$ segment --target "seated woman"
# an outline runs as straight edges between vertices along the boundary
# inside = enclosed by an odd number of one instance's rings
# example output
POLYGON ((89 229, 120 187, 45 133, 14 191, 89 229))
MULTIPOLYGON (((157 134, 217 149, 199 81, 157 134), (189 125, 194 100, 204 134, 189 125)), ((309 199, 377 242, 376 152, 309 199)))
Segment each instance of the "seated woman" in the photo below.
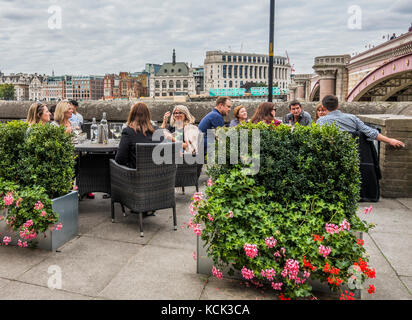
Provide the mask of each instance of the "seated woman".
POLYGON ((170 116, 170 112, 164 113, 163 122, 161 128, 166 129, 172 134, 166 136, 174 142, 177 140, 183 143, 183 148, 186 153, 190 153, 194 154, 198 152, 199 138, 199 132, 198 128, 194 125, 195 119, 190 113, 187 107, 183 105, 179 105, 174 107, 172 114, 174 114, 170 120, 170 125, 166 128, 167 121, 170 116))
POLYGON ((317 120, 321 117, 326 115, 327 113, 327 112, 326 108, 323 107, 321 103, 319 104, 318 104, 315 111, 315 115, 314 122, 316 123, 317 120))
POLYGON ((253 123, 264 122, 267 124, 275 124, 276 126, 282 123, 281 121, 275 119, 276 108, 273 102, 262 102, 258 107, 254 115, 252 116, 251 121, 253 123))
POLYGON ((70 121, 69 120, 72 116, 73 110, 71 104, 67 101, 61 101, 57 104, 54 115, 54 121, 51 123, 58 126, 64 126, 66 130, 64 130, 68 133, 72 133, 72 126, 70 121))
POLYGON ((245 107, 241 105, 240 105, 236 107, 235 106, 234 113, 235 119, 231 120, 229 127, 234 127, 241 123, 239 122, 245 121, 246 123, 247 119, 247 112, 245 107))
POLYGON ((43 104, 36 102, 30 106, 27 117, 27 123, 28 123, 30 127, 31 125, 39 123, 44 124, 48 123, 50 120, 50 113, 47 106, 43 104))
POLYGON ((146 104, 141 102, 134 104, 131 108, 126 125, 122 132, 122 134, 115 160, 118 164, 126 166, 130 168, 136 168, 136 143, 157 143, 160 141, 153 141, 152 138, 153 134, 158 128, 152 125, 150 112, 146 104))

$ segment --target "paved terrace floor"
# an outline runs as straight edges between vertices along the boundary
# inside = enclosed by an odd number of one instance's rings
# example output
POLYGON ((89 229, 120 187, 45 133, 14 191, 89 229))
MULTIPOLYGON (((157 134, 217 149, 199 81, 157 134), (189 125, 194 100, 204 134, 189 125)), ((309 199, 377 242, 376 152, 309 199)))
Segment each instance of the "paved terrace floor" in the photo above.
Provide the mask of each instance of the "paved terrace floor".
MULTIPOLYGON (((32 250, 15 247, 0 247, 0 285, 1 299, 81 299, 141 299, 234 300, 275 299, 274 291, 270 289, 264 290, 246 286, 240 281, 228 279, 219 280, 213 277, 196 273, 196 262, 193 257, 193 253, 196 249, 196 237, 191 230, 179 227, 189 220, 190 214, 187 208, 195 188, 186 188, 186 194, 182 194, 179 189, 176 194, 177 204, 178 231, 174 231, 172 225, 172 209, 159 211, 157 215, 144 218, 145 238, 140 238, 138 219, 137 215, 122 216, 120 206, 116 205, 116 223, 111 223, 110 212, 110 200, 102 198, 102 194, 96 193, 96 199, 83 200, 79 204, 79 236, 62 246, 58 252, 49 252, 37 249, 32 250), (62 269, 62 288, 53 290, 48 288, 48 268, 54 264, 62 269)), ((364 235, 365 246, 370 255, 370 265, 376 269, 376 277, 373 281, 377 292, 371 296, 363 289, 362 299, 375 300, 384 299, 401 300, 412 300, 412 199, 382 199, 377 203, 372 203, 374 208, 372 214, 365 219, 378 225, 370 234, 364 235)), ((359 207, 359 215, 365 218, 361 210, 371 203, 361 203, 359 207)), ((319 299, 332 299, 326 295, 319 295, 319 299)), ((201 175, 201 184, 205 185, 206 177, 201 175)))

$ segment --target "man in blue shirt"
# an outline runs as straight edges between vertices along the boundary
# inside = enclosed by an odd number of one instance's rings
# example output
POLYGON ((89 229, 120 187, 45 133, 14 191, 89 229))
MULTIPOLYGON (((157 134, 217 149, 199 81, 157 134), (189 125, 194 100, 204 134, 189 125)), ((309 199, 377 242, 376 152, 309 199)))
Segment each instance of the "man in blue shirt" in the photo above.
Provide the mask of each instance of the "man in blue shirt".
POLYGON ((389 138, 381 134, 377 130, 366 125, 357 117, 351 114, 343 113, 339 110, 339 105, 337 97, 332 95, 326 95, 322 100, 322 106, 328 110, 328 115, 319 118, 316 123, 320 125, 326 124, 330 125, 334 123, 338 126, 340 130, 350 132, 359 131, 365 134, 369 139, 376 140, 387 143, 394 147, 405 147, 404 143, 400 141, 395 139, 389 138))
POLYGON ((205 154, 207 151, 207 143, 208 145, 207 130, 210 129, 215 129, 219 127, 223 127, 225 124, 223 117, 227 116, 231 110, 232 102, 231 98, 225 97, 218 97, 216 101, 216 105, 214 109, 201 120, 198 127, 200 131, 204 134, 204 146, 205 154))

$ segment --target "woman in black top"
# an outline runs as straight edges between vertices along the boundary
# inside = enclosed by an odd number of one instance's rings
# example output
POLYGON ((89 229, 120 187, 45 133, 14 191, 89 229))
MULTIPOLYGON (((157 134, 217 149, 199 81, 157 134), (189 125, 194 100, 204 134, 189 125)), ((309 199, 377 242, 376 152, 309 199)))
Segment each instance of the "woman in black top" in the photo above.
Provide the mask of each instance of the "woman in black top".
POLYGON ((136 143, 160 143, 163 139, 159 141, 153 141, 152 138, 153 134, 158 128, 151 124, 151 114, 146 104, 139 102, 132 106, 128 118, 127 127, 123 129, 122 134, 115 160, 118 164, 127 166, 131 168, 136 168, 136 143))

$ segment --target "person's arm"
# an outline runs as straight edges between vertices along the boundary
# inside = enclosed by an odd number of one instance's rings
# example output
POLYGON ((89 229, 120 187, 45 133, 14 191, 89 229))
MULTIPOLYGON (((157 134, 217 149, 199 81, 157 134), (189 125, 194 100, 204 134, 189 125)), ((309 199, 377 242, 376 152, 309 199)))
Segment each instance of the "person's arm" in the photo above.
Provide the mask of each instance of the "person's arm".
POLYGON ((122 132, 122 136, 119 145, 115 158, 115 160, 118 164, 122 165, 126 165, 128 164, 129 154, 129 145, 130 137, 127 131, 126 127, 122 132))
POLYGON ((165 129, 167 124, 168 118, 169 118, 171 114, 169 111, 165 113, 163 118, 163 122, 162 123, 161 128, 165 129))
POLYGON ((394 147, 405 147, 405 144, 403 142, 396 139, 390 138, 383 135, 379 133, 376 139, 376 140, 387 143, 394 147))

